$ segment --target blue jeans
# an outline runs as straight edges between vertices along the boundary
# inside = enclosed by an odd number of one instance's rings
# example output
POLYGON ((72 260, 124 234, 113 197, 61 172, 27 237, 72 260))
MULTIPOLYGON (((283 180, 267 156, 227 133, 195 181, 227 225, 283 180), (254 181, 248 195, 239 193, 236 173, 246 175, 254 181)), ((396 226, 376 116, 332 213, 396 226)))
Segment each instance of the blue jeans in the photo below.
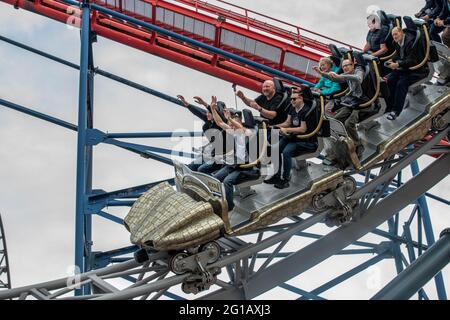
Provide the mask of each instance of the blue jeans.
MULTIPOLYGON (((439 34, 443 31, 444 31, 445 27, 439 27, 434 24, 435 23, 430 22, 429 25, 429 32, 431 40, 441 43, 442 43, 442 40, 439 34)), ((444 5, 446 5, 445 3, 444 5)))
POLYGON ((283 179, 289 180, 292 167, 292 158, 300 155, 306 153, 314 152, 317 148, 317 144, 309 142, 299 141, 286 137, 282 137, 279 143, 279 149, 280 153, 279 158, 279 167, 277 172, 275 175, 279 177, 281 176, 282 168, 283 166, 283 179), (283 159, 281 163, 281 155, 283 155, 283 159))
POLYGON ((213 173, 215 171, 220 170, 223 166, 222 164, 212 163, 207 163, 209 162, 203 163, 194 163, 197 161, 193 161, 192 163, 188 165, 188 168, 193 171, 209 174, 213 173))
POLYGON ((247 181, 258 179, 260 174, 259 169, 256 168, 248 170, 243 170, 227 165, 214 174, 213 173, 213 177, 224 183, 226 198, 228 205, 229 211, 233 210, 234 206, 233 194, 234 192, 234 185, 247 181))

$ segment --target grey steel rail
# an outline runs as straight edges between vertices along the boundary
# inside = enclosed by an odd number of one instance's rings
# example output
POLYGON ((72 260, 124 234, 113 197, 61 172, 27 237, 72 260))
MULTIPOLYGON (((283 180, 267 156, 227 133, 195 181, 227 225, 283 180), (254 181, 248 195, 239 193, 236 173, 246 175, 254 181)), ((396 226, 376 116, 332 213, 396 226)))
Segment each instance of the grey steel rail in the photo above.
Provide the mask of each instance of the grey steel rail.
POLYGON ((435 243, 423 254, 381 290, 370 299, 374 300, 404 300, 408 299, 417 292, 440 271, 450 262, 450 229, 445 229, 441 234, 440 239, 435 243))
POLYGON ((0 239, 2 246, 0 252, 0 277, 3 273, 4 274, 6 279, 6 283, 0 279, 0 289, 10 289, 11 287, 10 266, 9 267, 8 253, 7 249, 5 232, 4 231, 2 219, 0 213, 0 239))

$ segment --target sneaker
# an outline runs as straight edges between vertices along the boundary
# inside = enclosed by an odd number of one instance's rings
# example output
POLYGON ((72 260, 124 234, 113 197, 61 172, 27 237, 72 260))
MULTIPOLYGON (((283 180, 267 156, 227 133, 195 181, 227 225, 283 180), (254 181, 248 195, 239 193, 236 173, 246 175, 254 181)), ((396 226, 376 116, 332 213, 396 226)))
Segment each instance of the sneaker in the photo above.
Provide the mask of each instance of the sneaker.
POLYGON ((393 121, 391 120, 395 120, 397 118, 397 114, 395 112, 391 112, 387 115, 387 119, 393 121))
POLYGON ((289 187, 289 181, 287 180, 281 179, 279 183, 275 184, 275 188, 280 189, 284 189, 289 187))
POLYGON ((263 181, 264 183, 269 184, 276 184, 280 182, 281 180, 281 178, 279 176, 275 175, 273 176, 269 179, 263 181))
POLYGON ((337 162, 337 160, 335 159, 324 158, 322 162, 322 164, 328 166, 332 166, 336 164, 337 162))

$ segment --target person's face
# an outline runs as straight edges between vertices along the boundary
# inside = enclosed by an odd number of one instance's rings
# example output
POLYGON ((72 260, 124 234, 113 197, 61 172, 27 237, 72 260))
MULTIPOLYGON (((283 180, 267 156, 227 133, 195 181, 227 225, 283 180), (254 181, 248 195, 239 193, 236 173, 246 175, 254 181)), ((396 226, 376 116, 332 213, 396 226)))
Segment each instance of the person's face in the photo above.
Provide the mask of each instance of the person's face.
POLYGON ((301 94, 297 93, 293 93, 291 96, 291 104, 296 108, 297 108, 301 106, 303 102, 303 96, 301 94))
POLYGON ((327 61, 323 61, 319 63, 320 70, 322 70, 324 72, 329 72, 331 69, 331 65, 327 61))
POLYGON ((353 73, 354 69, 354 65, 352 61, 348 60, 344 60, 342 66, 342 70, 343 68, 344 73, 348 74, 349 73, 353 73))
POLYGON ((393 39, 395 42, 400 43, 403 39, 403 35, 404 37, 403 33, 398 30, 394 30, 392 33, 393 39))
POLYGON ((270 81, 264 81, 262 88, 262 94, 267 97, 270 97, 275 94, 275 87, 273 81, 268 80, 270 81))
POLYGON ((369 30, 374 31, 376 28, 376 22, 375 18, 369 18, 367 21, 367 23, 369 30))

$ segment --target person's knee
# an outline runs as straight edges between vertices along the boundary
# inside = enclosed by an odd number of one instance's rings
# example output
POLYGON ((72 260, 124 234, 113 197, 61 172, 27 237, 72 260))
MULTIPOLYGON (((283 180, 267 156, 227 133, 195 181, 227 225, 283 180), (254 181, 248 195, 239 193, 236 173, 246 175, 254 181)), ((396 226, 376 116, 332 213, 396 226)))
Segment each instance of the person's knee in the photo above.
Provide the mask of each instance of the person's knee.
POLYGON ((397 84, 397 92, 402 92, 400 93, 404 94, 414 82, 407 78, 402 78, 397 84))
POLYGON ((351 128, 355 127, 355 126, 357 122, 357 118, 353 116, 349 117, 345 122, 345 124, 344 122, 346 128, 351 128))
POLYGON ((223 184, 226 186, 233 186, 235 183, 235 179, 234 177, 229 175, 230 176, 225 177, 225 179, 223 179, 223 184))
POLYGON ((294 150, 286 150, 282 152, 283 158, 284 159, 288 159, 293 157, 294 155, 294 150))

